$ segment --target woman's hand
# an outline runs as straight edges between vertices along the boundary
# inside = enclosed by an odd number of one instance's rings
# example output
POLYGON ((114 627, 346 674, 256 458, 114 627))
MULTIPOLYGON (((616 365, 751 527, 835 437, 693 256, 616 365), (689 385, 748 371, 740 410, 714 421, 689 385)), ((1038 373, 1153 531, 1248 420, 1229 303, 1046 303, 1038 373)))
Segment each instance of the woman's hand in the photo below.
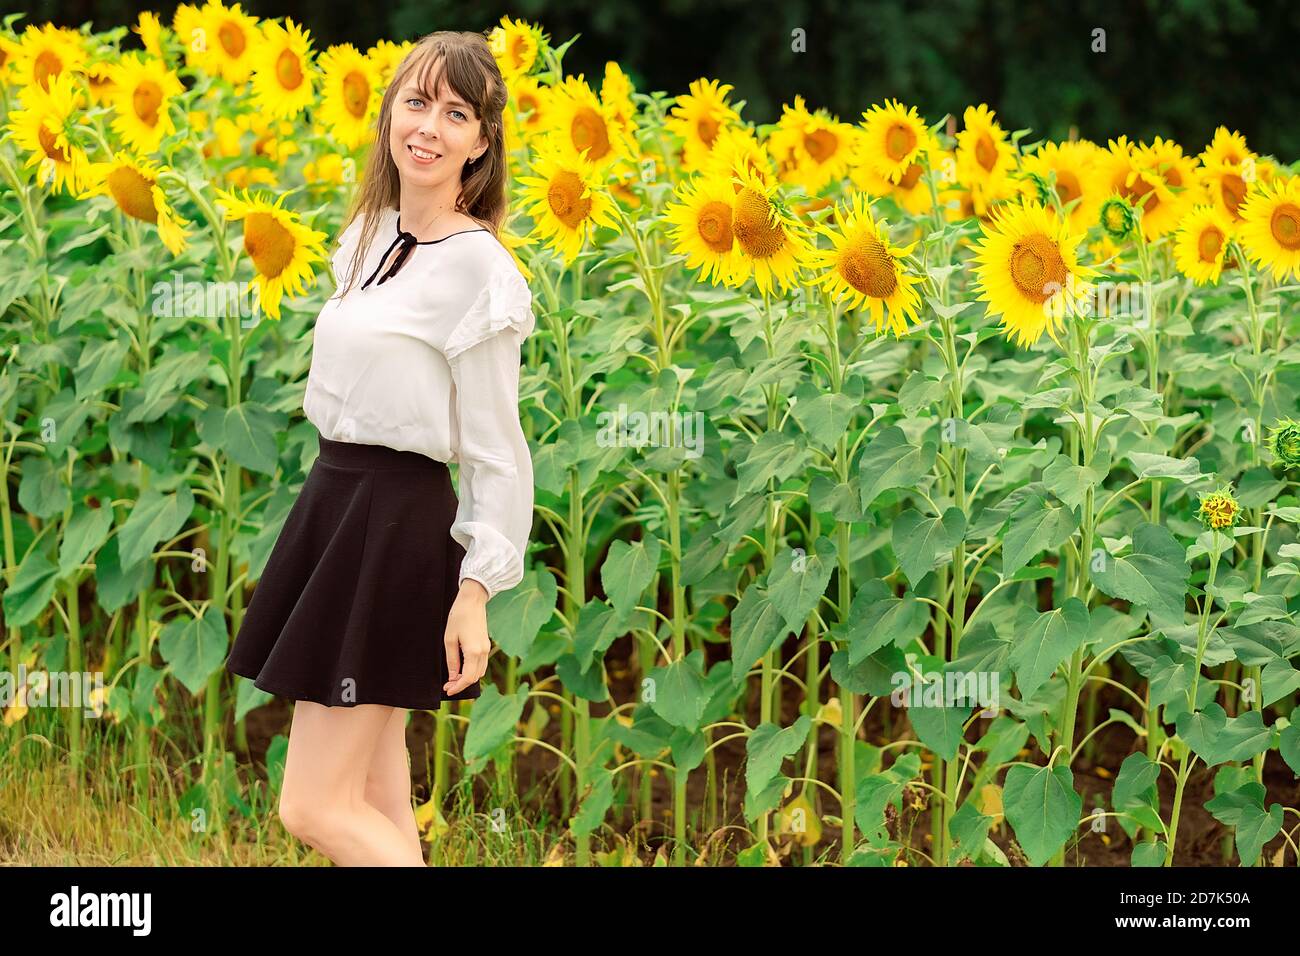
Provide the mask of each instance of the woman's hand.
POLYGON ((448 616, 444 642, 449 679, 442 688, 447 696, 452 696, 479 681, 485 675, 491 648, 491 642, 487 631, 486 608, 488 593, 481 583, 467 577, 462 584, 448 616))

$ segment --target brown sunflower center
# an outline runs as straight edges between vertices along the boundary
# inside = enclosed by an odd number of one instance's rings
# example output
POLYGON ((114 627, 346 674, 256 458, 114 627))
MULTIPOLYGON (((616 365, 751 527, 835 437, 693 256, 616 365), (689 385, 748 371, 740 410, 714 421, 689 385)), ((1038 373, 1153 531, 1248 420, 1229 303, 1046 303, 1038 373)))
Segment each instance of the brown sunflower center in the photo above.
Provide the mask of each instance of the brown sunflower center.
POLYGON ((41 147, 46 156, 64 165, 71 160, 66 148, 56 145, 56 133, 52 132, 42 123, 38 129, 38 139, 41 147))
POLYGON ((159 215, 152 194, 153 181, 143 176, 140 172, 128 166, 118 166, 109 173, 106 180, 110 192, 120 209, 127 215, 143 221, 156 224, 159 215))
POLYGON ((238 59, 244 53, 247 43, 244 31, 235 23, 225 20, 218 29, 218 39, 227 55, 234 59, 238 59))
POLYGON ((780 250, 786 238, 780 224, 771 223, 770 216, 771 207, 768 199, 749 187, 744 187, 737 196, 734 217, 734 227, 737 241, 746 254, 755 259, 767 259, 780 250))
POLYGON ((720 124, 714 117, 705 115, 698 118, 696 122, 696 132, 702 142, 711 148, 720 130, 720 124))
POLYGON ((923 171, 923 167, 919 163, 913 162, 908 167, 897 185, 906 190, 912 189, 918 181, 923 171))
POLYGON ((697 232, 708 248, 715 253, 725 253, 731 251, 734 239, 731 207, 726 203, 714 200, 704 204, 697 213, 697 232))
POLYGON ((606 155, 610 150, 607 128, 603 117, 591 107, 581 107, 575 113, 571 124, 570 133, 574 147, 580 153, 585 148, 590 148, 586 158, 590 161, 598 160, 606 155))
POLYGON ((44 50, 35 58, 33 70, 34 80, 48 93, 50 77, 60 74, 63 69, 63 63, 59 56, 51 50, 44 50))
POLYGON ((1208 226, 1203 230, 1198 238, 1197 247, 1200 260, 1207 263, 1212 263, 1216 261, 1224 244, 1224 236, 1221 230, 1214 226, 1208 226))
POLYGON ((901 123, 894 123, 887 131, 885 137, 885 148, 889 158, 895 162, 900 162, 913 150, 917 143, 917 135, 911 127, 901 123))
POLYGON ((547 197, 552 213, 569 228, 576 229, 589 215, 591 208, 591 196, 583 196, 584 184, 576 173, 566 170, 558 173, 552 178, 548 187, 547 197))
POLYGON ((536 114, 539 108, 539 102, 537 97, 531 93, 525 93, 518 96, 517 104, 521 112, 526 113, 530 112, 536 114))
POLYGON ((894 293, 898 283, 891 257, 880 240, 873 236, 865 236, 845 249, 840 262, 840 274, 856 290, 876 299, 885 299, 894 293))
POLYGON ((159 110, 163 97, 162 90, 158 83, 151 80, 145 80, 137 84, 132 94, 132 106, 136 115, 142 122, 151 127, 156 126, 159 120, 159 110))
POLYGON ((1273 211, 1270 220, 1270 230, 1275 240, 1284 248, 1290 251, 1300 250, 1300 207, 1293 203, 1285 202, 1276 207, 1273 211))
POLYGON ((342 88, 342 94, 344 105, 349 114, 359 119, 366 115, 370 92, 369 84, 362 72, 354 70, 349 72, 343 79, 342 88))
POLYGON ((804 139, 805 149, 813 160, 819 163, 823 163, 835 154, 838 148, 838 139, 830 130, 819 129, 805 134, 804 139))
POLYGON ((1064 206, 1082 195, 1082 188, 1078 177, 1072 172, 1057 169, 1056 174, 1056 191, 1061 202, 1064 206))
POLYGON ((1220 193, 1226 207, 1234 217, 1240 218, 1239 208, 1246 196, 1247 188, 1245 181, 1239 176, 1233 173, 1226 173, 1221 177, 1220 186, 1220 193))
POLYGON ((300 59, 292 50, 283 49, 276 58, 276 74, 278 82, 285 90, 296 90, 304 80, 300 59))
POLYGON ((1040 232, 1024 236, 1014 244, 1010 259, 1010 271, 1012 280, 1020 292, 1027 298, 1036 303, 1043 303, 1064 286, 1067 275, 1066 267, 1056 243, 1040 232))
POLYGON ((261 275, 272 279, 278 277, 289 265, 293 258, 295 247, 294 236, 273 215, 263 212, 251 212, 245 219, 244 247, 261 275))
POLYGON ((976 158, 980 165, 988 172, 992 172, 997 162, 997 150, 991 136, 987 132, 981 134, 976 142, 975 151, 976 158))
POLYGON ((1160 201, 1153 184, 1144 177, 1138 177, 1131 189, 1131 200, 1135 206, 1142 206, 1145 215, 1151 214, 1158 206, 1160 201))

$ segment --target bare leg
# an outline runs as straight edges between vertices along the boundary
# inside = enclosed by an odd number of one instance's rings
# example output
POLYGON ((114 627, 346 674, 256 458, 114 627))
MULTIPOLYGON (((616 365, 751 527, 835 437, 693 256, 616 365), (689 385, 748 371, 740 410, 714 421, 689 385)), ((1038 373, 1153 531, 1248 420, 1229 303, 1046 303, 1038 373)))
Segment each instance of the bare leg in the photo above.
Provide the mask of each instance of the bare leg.
POLYGON ((292 721, 279 812, 286 829, 342 866, 377 865, 425 866, 424 859, 394 822, 365 800, 366 777, 375 749, 394 709, 386 705, 364 704, 348 707, 329 707, 309 701, 297 701, 292 721))
POLYGON ((424 858, 411 798, 411 774, 405 736, 407 709, 394 707, 394 713, 382 732, 368 771, 365 788, 365 799, 394 823, 424 858))

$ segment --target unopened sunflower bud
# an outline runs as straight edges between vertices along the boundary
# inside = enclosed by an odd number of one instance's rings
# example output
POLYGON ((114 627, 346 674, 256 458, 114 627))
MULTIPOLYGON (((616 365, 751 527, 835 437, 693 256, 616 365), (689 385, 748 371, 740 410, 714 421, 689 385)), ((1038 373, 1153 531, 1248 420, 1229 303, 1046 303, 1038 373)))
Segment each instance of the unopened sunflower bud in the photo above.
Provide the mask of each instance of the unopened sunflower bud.
POLYGON ((1300 423, 1285 417, 1275 422, 1269 437, 1269 445, 1277 461, 1286 468, 1292 468, 1300 466, 1300 423))

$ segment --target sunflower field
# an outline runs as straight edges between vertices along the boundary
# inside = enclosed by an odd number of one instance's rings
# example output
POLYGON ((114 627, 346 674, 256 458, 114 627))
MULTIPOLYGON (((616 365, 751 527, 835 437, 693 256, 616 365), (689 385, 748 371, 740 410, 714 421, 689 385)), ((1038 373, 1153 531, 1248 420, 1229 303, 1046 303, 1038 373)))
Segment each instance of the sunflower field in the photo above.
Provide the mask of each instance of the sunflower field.
MULTIPOLYGON (((929 866, 1297 866, 1300 836, 1300 625, 1300 321, 1300 176, 1224 125, 1208 144, 1038 139, 982 104, 943 118, 890 98, 845 121, 796 97, 774 124, 748 122, 730 84, 702 77, 679 95, 640 91, 615 61, 595 80, 563 71, 565 51, 539 25, 505 18, 487 34, 511 93, 506 119, 513 210, 501 234, 534 290, 537 331, 526 341, 519 402, 537 476, 535 521, 525 580, 488 606, 495 653, 479 699, 412 715, 418 816, 435 859, 472 863, 929 866)), ((319 446, 301 411, 315 317, 333 288, 329 257, 368 150, 383 89, 412 42, 317 49, 307 28, 212 1, 102 32, 6 21, 0 35, 0 403, 3 758, 0 821, 45 805, 44 852, 24 829, 0 824, 0 859, 302 860, 275 822, 289 707, 222 668, 250 595, 319 446)))

